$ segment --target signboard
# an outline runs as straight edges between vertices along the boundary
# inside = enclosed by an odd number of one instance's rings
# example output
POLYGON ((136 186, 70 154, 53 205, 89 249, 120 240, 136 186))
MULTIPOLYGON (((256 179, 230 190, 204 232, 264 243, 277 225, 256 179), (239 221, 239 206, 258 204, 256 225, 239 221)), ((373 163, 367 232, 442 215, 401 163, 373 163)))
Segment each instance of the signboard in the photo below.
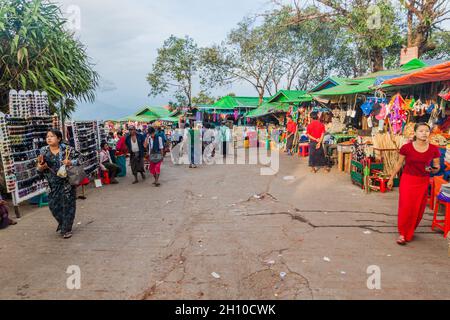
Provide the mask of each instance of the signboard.
POLYGON ((407 63, 413 59, 418 58, 418 46, 414 47, 405 48, 401 50, 400 61, 400 65, 403 65, 407 63))

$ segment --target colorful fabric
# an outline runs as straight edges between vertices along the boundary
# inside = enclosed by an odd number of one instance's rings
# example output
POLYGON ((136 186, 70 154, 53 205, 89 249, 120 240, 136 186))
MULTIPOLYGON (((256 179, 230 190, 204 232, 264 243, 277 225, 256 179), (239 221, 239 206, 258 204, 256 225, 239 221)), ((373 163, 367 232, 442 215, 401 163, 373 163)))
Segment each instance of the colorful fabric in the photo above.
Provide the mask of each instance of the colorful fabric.
POLYGON ((51 212, 58 224, 61 234, 71 232, 76 212, 76 187, 71 185, 67 178, 61 178, 56 175, 62 164, 62 162, 65 158, 66 149, 69 149, 69 158, 75 166, 81 159, 80 154, 70 147, 61 143, 59 155, 54 155, 47 146, 40 150, 40 155, 42 155, 49 168, 49 169, 41 173, 48 182, 50 191, 48 195, 49 203, 49 208, 51 212))
POLYGON ((428 176, 420 176, 403 173, 400 184, 399 208, 398 213, 398 230, 399 234, 405 237, 406 241, 412 241, 415 231, 419 225, 423 217, 427 202, 427 196, 430 180, 428 176))
POLYGON ((150 172, 152 175, 156 175, 161 173, 161 166, 163 161, 162 161, 158 163, 154 163, 150 162, 150 169, 149 167, 150 172))

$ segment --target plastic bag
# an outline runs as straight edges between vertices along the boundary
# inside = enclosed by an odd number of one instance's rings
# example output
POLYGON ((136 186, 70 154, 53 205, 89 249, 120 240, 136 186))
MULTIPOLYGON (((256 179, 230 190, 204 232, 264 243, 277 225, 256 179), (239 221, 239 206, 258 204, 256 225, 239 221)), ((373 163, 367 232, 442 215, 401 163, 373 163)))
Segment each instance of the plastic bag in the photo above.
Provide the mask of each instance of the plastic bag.
POLYGON ((57 173, 57 176, 61 178, 65 178, 67 177, 67 173, 66 166, 64 165, 62 165, 59 169, 57 173))

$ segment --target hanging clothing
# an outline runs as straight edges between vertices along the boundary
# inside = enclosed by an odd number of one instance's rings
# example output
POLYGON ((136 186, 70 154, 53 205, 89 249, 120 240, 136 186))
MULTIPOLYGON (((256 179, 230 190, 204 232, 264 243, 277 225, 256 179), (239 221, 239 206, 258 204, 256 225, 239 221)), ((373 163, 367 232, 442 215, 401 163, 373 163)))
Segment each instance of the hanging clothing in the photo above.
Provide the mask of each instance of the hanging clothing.
POLYGON ((435 159, 440 158, 440 153, 439 148, 431 144, 426 152, 422 153, 415 150, 413 143, 409 143, 401 147, 400 154, 405 156, 405 164, 401 178, 399 192, 398 229, 400 235, 404 236, 406 241, 412 241, 415 231, 419 225, 423 217, 427 202, 427 197, 430 180, 430 174, 425 169, 435 159))
POLYGON ((61 178, 56 175, 62 164, 62 163, 66 156, 66 150, 69 149, 69 159, 72 163, 72 165, 78 165, 79 162, 82 162, 79 153, 72 148, 61 143, 59 154, 55 155, 51 152, 49 146, 43 147, 40 151, 40 155, 42 155, 49 168, 49 169, 39 173, 48 181, 50 191, 48 195, 49 203, 49 208, 52 214, 58 223, 58 228, 62 234, 72 231, 73 224, 76 212, 76 186, 72 186, 69 182, 67 178, 61 178))

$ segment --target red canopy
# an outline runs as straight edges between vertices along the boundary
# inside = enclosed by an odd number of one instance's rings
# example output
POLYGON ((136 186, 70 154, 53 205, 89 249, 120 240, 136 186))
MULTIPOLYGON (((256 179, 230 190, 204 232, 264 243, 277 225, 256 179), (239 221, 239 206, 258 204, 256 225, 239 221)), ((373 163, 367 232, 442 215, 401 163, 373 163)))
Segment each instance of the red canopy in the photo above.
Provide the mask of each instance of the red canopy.
POLYGON ((450 61, 423 69, 417 72, 406 75, 401 77, 388 80, 382 84, 388 84, 394 86, 413 85, 434 82, 450 80, 450 61))

